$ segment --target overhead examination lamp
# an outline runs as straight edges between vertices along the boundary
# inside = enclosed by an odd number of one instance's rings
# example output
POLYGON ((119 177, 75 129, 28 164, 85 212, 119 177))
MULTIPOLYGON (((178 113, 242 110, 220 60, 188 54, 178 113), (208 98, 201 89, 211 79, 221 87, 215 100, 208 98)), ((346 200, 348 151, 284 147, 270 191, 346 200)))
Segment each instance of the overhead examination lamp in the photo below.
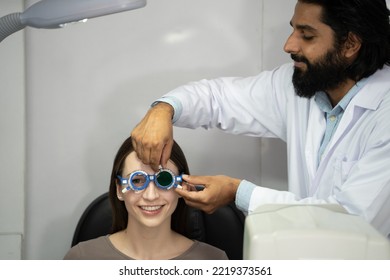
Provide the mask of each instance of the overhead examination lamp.
POLYGON ((21 13, 13 13, 0 18, 0 42, 10 35, 28 26, 38 28, 52 29, 63 27, 70 23, 82 21, 92 18, 121 12, 140 8, 146 6, 146 0, 42 0, 32 5, 23 12, 21 13))

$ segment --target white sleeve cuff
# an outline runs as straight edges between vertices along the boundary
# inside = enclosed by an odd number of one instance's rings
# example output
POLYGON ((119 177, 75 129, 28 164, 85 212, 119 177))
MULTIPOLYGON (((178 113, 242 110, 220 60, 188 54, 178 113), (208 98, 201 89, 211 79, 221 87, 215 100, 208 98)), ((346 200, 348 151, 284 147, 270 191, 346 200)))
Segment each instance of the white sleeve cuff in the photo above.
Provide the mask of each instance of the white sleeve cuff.
POLYGON ((172 106, 174 110, 174 114, 172 119, 172 123, 174 123, 178 120, 182 113, 182 105, 180 101, 175 97, 171 96, 165 96, 167 97, 162 97, 158 99, 151 104, 151 107, 153 107, 157 104, 161 102, 167 103, 171 105, 172 106))

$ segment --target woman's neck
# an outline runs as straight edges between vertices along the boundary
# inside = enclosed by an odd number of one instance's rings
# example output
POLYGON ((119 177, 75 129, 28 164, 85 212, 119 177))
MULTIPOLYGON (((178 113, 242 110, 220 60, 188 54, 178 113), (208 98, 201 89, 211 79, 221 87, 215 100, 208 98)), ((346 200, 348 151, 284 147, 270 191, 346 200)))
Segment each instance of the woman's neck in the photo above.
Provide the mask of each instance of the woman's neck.
POLYGON ((128 227, 123 231, 117 233, 111 236, 111 241, 118 250, 130 257, 136 259, 141 259, 145 260, 152 259, 170 259, 176 257, 186 251, 194 242, 181 235, 171 230, 170 224, 162 224, 161 226, 152 228, 138 225, 139 226, 133 225, 129 223, 128 227))

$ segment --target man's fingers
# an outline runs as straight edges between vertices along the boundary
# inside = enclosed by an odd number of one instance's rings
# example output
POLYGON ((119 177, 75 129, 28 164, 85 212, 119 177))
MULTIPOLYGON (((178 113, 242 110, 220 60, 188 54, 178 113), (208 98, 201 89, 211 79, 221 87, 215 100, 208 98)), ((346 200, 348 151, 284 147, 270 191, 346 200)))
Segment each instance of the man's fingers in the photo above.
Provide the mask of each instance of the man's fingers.
POLYGON ((149 157, 147 151, 145 151, 143 144, 142 146, 142 141, 139 141, 138 138, 132 136, 132 142, 133 148, 137 155, 137 156, 143 163, 147 164, 149 164, 145 162, 148 161, 149 161, 149 157))
POLYGON ((134 129, 131 134, 133 141, 133 145, 138 157, 144 164, 149 165, 155 170, 158 170, 158 168, 161 163, 166 165, 170 155, 173 143, 173 133, 172 122, 173 110, 172 106, 166 103, 160 103, 150 109, 138 125, 134 129))
POLYGON ((186 191, 188 190, 182 189, 176 189, 176 191, 185 201, 187 205, 201 210, 209 214, 213 213, 213 212, 218 208, 208 202, 207 195, 206 195, 202 192, 186 191))
POLYGON ((183 175, 183 180, 189 183, 189 184, 196 185, 202 185, 206 187, 206 184, 210 182, 209 176, 203 176, 187 175, 183 175))
POLYGON ((160 162, 163 145, 162 143, 155 143, 154 145, 148 148, 149 153, 148 154, 148 160, 147 164, 145 161, 144 163, 151 166, 153 170, 158 171, 159 169, 160 162))
POLYGON ((180 189, 176 188, 176 192, 185 200, 186 204, 190 206, 201 210, 209 214, 213 213, 213 212, 218 208, 208 202, 208 196, 206 193, 202 192, 190 191, 184 189, 186 188, 180 189))
POLYGON ((173 145, 173 139, 172 141, 168 141, 163 148, 161 155, 161 158, 159 158, 159 164, 160 162, 163 167, 166 167, 167 163, 170 158, 173 145))
POLYGON ((204 195, 199 192, 191 191, 192 190, 180 189, 176 188, 176 192, 187 201, 194 202, 200 202, 200 205, 204 199, 204 195))
POLYGON ((136 152, 139 158, 141 155, 141 153, 140 155, 141 151, 139 151, 139 147, 138 142, 137 142, 135 137, 132 136, 132 145, 135 152, 136 152))
POLYGON ((146 134, 141 140, 137 140, 140 138, 135 138, 135 137, 132 139, 133 147, 138 157, 145 165, 150 165, 157 172, 160 162, 162 150, 164 146, 164 144, 165 143, 148 140, 148 138, 146 134))
POLYGON ((147 145, 142 144, 144 143, 136 143, 136 145, 134 148, 136 152, 138 157, 145 165, 149 165, 151 166, 153 170, 157 171, 159 169, 159 165, 161 164, 165 167, 170 156, 172 145, 169 145, 168 148, 164 148, 164 151, 163 148, 168 146, 161 143, 154 143, 147 145), (167 157, 166 161, 163 161, 164 155, 167 157))

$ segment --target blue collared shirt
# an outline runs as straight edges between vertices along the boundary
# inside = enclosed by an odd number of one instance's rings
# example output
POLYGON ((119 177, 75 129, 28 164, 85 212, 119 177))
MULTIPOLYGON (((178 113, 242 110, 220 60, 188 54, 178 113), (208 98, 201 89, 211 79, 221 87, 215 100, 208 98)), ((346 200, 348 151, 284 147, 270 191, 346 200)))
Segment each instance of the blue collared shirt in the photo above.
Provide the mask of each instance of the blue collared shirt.
POLYGON ((341 100, 335 107, 333 107, 326 93, 322 91, 315 94, 315 102, 324 113, 324 116, 326 120, 326 129, 318 152, 319 156, 318 165, 321 160, 325 150, 338 126, 346 108, 347 108, 348 104, 363 86, 365 83, 365 78, 355 84, 341 100))

